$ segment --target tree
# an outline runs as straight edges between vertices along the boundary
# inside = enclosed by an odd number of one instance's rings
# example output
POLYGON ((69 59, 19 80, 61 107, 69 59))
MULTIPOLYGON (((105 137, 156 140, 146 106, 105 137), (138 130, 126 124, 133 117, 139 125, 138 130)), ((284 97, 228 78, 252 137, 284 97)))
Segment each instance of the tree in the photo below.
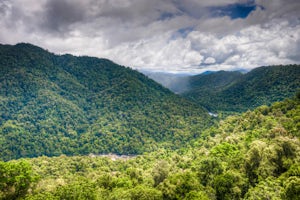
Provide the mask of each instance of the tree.
POLYGON ((223 169, 220 161, 218 158, 210 157, 209 158, 205 158, 201 160, 200 165, 198 171, 198 176, 200 180, 201 183, 205 186, 210 182, 213 180, 214 176, 219 175, 223 172, 223 169))
POLYGON ((196 174, 189 172, 184 172, 182 173, 178 173, 170 176, 161 183, 158 187, 158 189, 162 191, 163 197, 164 199, 171 200, 177 200, 186 198, 189 193, 193 191, 197 192, 202 190, 203 186, 201 186, 201 185, 197 179, 197 178, 196 174))
POLYGON ((223 200, 224 199, 232 200, 233 199, 241 199, 244 195, 248 188, 247 181, 239 172, 231 171, 227 171, 226 173, 216 176, 213 181, 213 187, 215 188, 216 192, 217 199, 223 200))
POLYGON ((153 188, 149 188, 145 186, 140 185, 130 190, 131 198, 131 200, 158 200, 162 199, 162 193, 158 190, 153 188))
POLYGON ((162 160, 161 162, 160 160, 154 168, 152 172, 153 177, 154 181, 154 187, 158 186, 158 185, 166 179, 169 173, 169 165, 166 161, 162 160))
POLYGON ((96 191, 94 184, 88 182, 88 180, 82 180, 74 182, 74 183, 59 187, 56 192, 55 195, 56 196, 60 199, 69 200, 97 200, 96 191))
POLYGON ((22 161, 18 162, 0 162, 0 199, 16 199, 22 197, 24 197, 27 193, 30 187, 34 186, 33 185, 37 180, 37 176, 34 175, 31 166, 28 162, 22 161))
POLYGON ((290 176, 284 183, 285 190, 284 188, 286 198, 289 200, 300 200, 300 178, 296 176, 290 176))
POLYGON ((249 200, 266 199, 279 200, 284 199, 286 198, 282 198, 282 193, 283 189, 280 185, 279 181, 278 181, 272 177, 270 177, 260 182, 254 187, 250 188, 245 196, 245 199, 249 200))

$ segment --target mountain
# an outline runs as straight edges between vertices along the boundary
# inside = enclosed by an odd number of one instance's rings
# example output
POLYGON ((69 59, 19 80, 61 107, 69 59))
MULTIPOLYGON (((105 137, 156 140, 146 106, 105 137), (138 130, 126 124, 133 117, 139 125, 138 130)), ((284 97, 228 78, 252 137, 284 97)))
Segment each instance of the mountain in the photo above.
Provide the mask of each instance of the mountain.
POLYGON ((56 55, 33 45, 21 43, 14 46, 0 44, 0 158, 7 160, 23 157, 33 157, 43 155, 51 156, 64 154, 68 155, 112 153, 123 154, 137 154, 147 151, 152 151, 162 146, 166 148, 175 148, 185 144, 189 140, 198 136, 203 128, 211 123, 206 110, 176 95, 139 72, 118 65, 108 60, 84 56, 80 57, 69 55, 56 55))
POLYGON ((162 72, 156 72, 144 71, 140 71, 144 74, 155 81, 174 92, 179 94, 184 92, 188 90, 189 88, 189 79, 191 75, 185 74, 178 74, 162 72))
POLYGON ((300 65, 287 65, 285 66, 281 65, 277 66, 259 67, 245 74, 238 72, 228 72, 222 71, 210 74, 201 74, 190 78, 189 83, 190 89, 181 95, 191 100, 192 100, 205 107, 212 112, 242 112, 256 107, 262 105, 269 105, 274 102, 283 100, 283 99, 294 96, 296 92, 300 87, 300 65))
POLYGON ((158 72, 154 72, 150 71, 140 70, 140 72, 174 92, 174 93, 181 94, 193 89, 206 89, 206 87, 210 87, 212 83, 213 84, 218 84, 214 82, 219 80, 220 81, 232 78, 231 75, 232 74, 246 73, 248 71, 244 70, 240 70, 232 72, 220 71, 206 71, 198 75, 193 75, 185 73, 181 74, 182 73, 174 74, 176 73, 158 72), (215 75, 211 75, 215 73, 217 74, 215 75), (200 80, 200 79, 204 79, 205 80, 200 80), (209 79, 212 78, 212 80, 209 79), (229 76, 231 77, 226 77, 229 76))
POLYGON ((242 73, 241 73, 237 71, 229 72, 231 71, 217 71, 219 72, 208 73, 204 73, 190 77, 189 81, 189 85, 190 85, 189 91, 193 91, 201 93, 202 91, 207 92, 214 92, 219 91, 224 89, 222 88, 227 88, 242 77, 242 73))
POLYGON ((64 155, 57 157, 43 157, 6 162, 0 162, 0 199, 24 199, 28 200, 49 199, 104 200, 124 199, 163 200, 167 199, 205 200, 260 199, 277 199, 290 200, 299 199, 300 189, 300 123, 299 119, 300 113, 300 92, 296 97, 275 103, 271 106, 262 106, 252 111, 248 111, 238 116, 231 116, 206 130, 187 147, 172 151, 163 149, 135 157, 97 156, 93 155, 68 157, 64 155))

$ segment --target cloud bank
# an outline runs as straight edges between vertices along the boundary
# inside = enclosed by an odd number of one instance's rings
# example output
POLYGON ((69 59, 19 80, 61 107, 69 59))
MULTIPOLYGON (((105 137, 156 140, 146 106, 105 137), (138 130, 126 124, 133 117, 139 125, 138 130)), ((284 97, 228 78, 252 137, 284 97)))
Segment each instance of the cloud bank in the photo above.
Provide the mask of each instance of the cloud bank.
POLYGON ((120 64, 141 70, 162 71, 180 73, 198 73, 208 70, 224 70, 251 69, 259 66, 277 64, 300 63, 300 2, 293 0, 278 0, 274 1, 258 0, 226 0, 210 1, 188 0, 88 0, 1 0, 0 5, 0 44, 14 44, 20 42, 29 42, 59 54, 68 53, 79 55, 85 55, 108 58, 120 64))

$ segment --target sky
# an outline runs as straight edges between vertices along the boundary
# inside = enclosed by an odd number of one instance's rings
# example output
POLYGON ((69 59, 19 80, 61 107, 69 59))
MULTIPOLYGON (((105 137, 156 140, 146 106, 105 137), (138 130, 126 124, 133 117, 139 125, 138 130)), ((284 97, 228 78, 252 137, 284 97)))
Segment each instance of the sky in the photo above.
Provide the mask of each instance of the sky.
POLYGON ((68 53, 79 56, 84 55, 107 58, 119 64, 139 70, 178 73, 200 73, 206 71, 229 70, 249 70, 260 66, 284 64, 300 64, 300 0, 83 0, 0 0, 0 44, 14 44, 22 42, 31 43, 58 54, 68 53))

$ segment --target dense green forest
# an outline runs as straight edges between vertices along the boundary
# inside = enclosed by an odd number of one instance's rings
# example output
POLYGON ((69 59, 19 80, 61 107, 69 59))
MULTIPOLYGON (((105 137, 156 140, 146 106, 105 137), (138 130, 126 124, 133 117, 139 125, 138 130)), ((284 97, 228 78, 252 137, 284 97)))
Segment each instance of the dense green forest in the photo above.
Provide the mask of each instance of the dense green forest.
POLYGON ((228 200, 237 199, 273 199, 296 200, 300 197, 300 93, 294 96, 299 88, 299 65, 260 67, 244 75, 238 72, 221 72, 205 74, 193 77, 189 82, 195 89, 185 94, 187 99, 177 95, 137 71, 116 64, 108 60, 89 57, 77 57, 70 55, 56 55, 33 45, 21 43, 14 46, 8 45, 0 45, 0 199, 7 200, 23 199, 30 200, 58 200, 62 199, 79 200, 148 200, 163 199, 167 200, 196 199, 228 200), (211 118, 206 110, 200 105, 206 107, 209 111, 234 112, 248 111, 224 118, 211 118), (268 105, 289 96, 283 101, 268 105))
POLYGON ((189 83, 188 90, 181 95, 191 100, 213 112, 225 112, 229 113, 236 112, 244 112, 249 109, 253 109, 261 105, 269 105, 274 102, 283 100, 283 99, 292 97, 299 88, 300 82, 300 65, 281 65, 277 66, 259 67, 245 74, 238 72, 231 72, 221 71, 213 73, 196 75, 189 78, 189 83))
POLYGON ((259 199, 279 199, 296 200, 300 198, 300 93, 295 98, 275 103, 271 107, 262 106, 252 111, 245 112, 240 116, 231 116, 221 121, 216 125, 205 130, 201 136, 191 142, 189 147, 179 149, 174 151, 162 149, 134 157, 112 159, 108 157, 97 156, 93 155, 68 157, 64 155, 50 158, 45 156, 37 158, 14 160, 7 162, 0 162, 0 199, 24 199, 28 200, 51 199, 65 199, 80 200, 89 199, 124 200, 139 199, 143 200, 166 199, 174 200, 178 199, 214 199, 219 200, 246 199, 250 200, 259 199))
POLYGON ((118 65, 108 60, 89 57, 77 57, 70 55, 56 55, 33 45, 21 43, 14 46, 0 44, 0 158, 7 160, 23 157, 68 155, 86 155, 92 153, 138 154, 155 150, 161 147, 172 149, 180 147, 189 141, 199 136, 204 128, 213 123, 204 109, 178 96, 135 70, 118 65))

